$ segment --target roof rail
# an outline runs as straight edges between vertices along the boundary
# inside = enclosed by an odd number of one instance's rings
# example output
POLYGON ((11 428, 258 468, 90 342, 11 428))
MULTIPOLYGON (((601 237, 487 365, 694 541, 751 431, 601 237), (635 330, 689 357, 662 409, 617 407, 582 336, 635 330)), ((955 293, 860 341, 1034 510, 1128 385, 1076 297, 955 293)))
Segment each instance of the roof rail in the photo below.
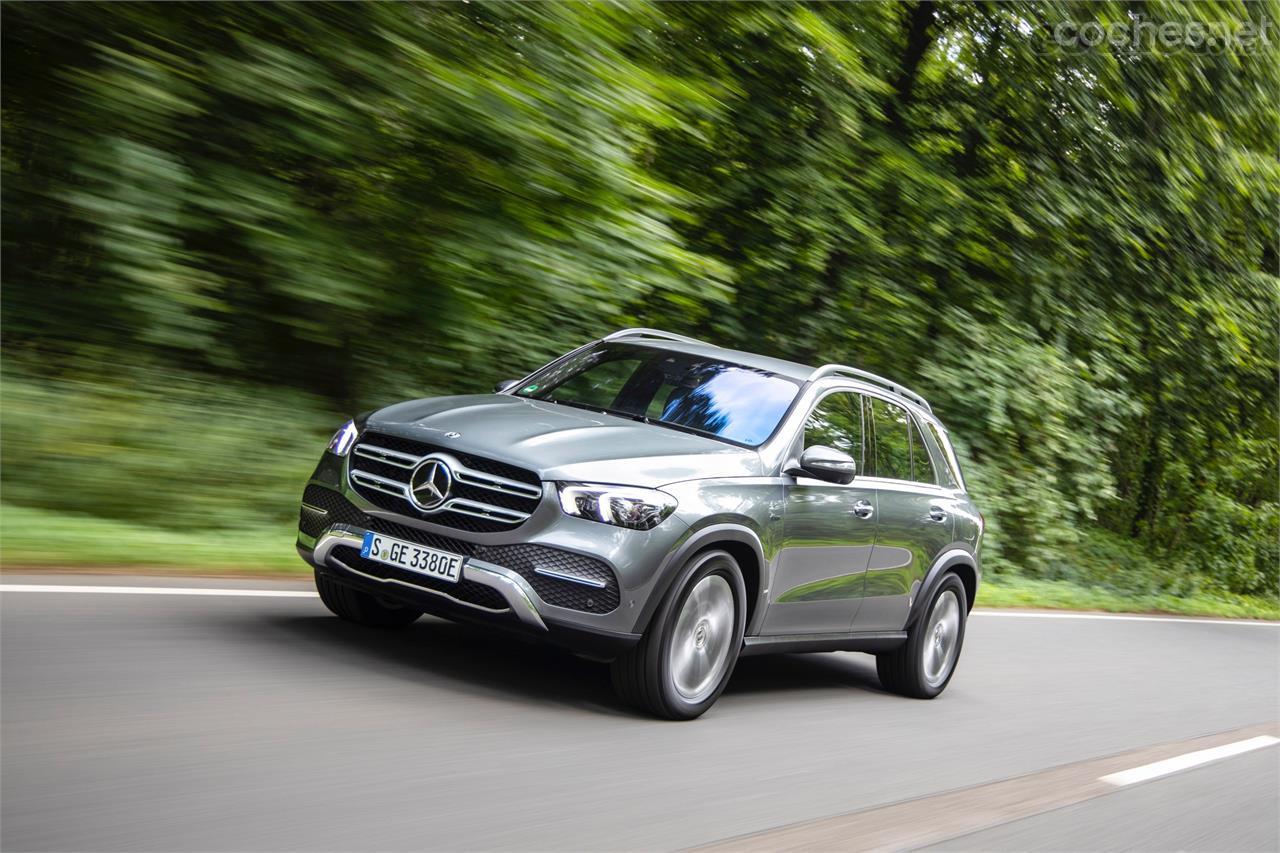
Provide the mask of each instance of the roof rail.
POLYGON ((611 333, 601 340, 608 341, 629 337, 640 337, 661 339, 688 343, 705 344, 710 345, 705 342, 690 337, 651 328, 628 328, 611 333))
POLYGON ((835 375, 849 376, 862 379, 881 386, 919 405, 926 411, 932 414, 932 410, 928 402, 919 394, 907 388, 881 376, 867 371, 844 365, 836 364, 828 364, 816 369, 809 378, 810 382, 826 376, 835 375))

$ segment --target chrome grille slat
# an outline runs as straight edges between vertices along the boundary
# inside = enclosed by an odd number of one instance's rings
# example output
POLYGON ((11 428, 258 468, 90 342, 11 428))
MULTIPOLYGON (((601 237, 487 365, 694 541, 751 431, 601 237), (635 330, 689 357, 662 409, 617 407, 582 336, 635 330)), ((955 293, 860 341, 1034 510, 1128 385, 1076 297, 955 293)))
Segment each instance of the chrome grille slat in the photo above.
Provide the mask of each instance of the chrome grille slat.
POLYGON ((534 486, 498 476, 480 472, 462 466, 452 469, 455 478, 462 482, 482 488, 522 497, 533 499, 541 497, 542 490, 534 486))
POLYGON ((356 470, 352 470, 351 476, 358 484, 399 497, 407 499, 407 484, 398 482, 372 473, 356 470))
POLYGON ((474 516, 513 523, 520 523, 527 519, 531 514, 494 506, 462 498, 452 498, 443 505, 440 511, 452 511, 474 516))
POLYGON ((510 529, 523 523, 530 517, 542 498, 544 489, 541 483, 513 479, 521 470, 508 465, 447 448, 420 443, 390 435, 371 434, 368 441, 358 441, 352 449, 349 475, 352 486, 398 499, 393 502, 365 495, 382 508, 463 529, 482 530, 510 529), (456 488, 462 489, 438 506, 426 511, 414 501, 408 488, 414 471, 428 459, 439 459, 448 466, 456 488), (463 459, 488 470, 480 470, 465 463, 463 459), (491 473, 495 466, 500 473, 491 473))
POLYGON ((370 444, 358 444, 354 450, 355 454, 402 468, 412 469, 421 462, 424 457, 400 452, 370 444))

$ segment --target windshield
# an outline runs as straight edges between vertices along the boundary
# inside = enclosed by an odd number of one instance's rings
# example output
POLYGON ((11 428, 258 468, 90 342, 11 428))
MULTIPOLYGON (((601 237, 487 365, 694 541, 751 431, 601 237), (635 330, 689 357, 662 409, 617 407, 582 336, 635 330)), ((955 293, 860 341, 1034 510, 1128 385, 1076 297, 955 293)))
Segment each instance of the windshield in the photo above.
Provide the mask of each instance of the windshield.
POLYGON ((692 355, 625 344, 603 344, 535 374, 516 395, 599 411, 714 437, 755 448, 769 438, 799 391, 800 382, 768 371, 692 355))

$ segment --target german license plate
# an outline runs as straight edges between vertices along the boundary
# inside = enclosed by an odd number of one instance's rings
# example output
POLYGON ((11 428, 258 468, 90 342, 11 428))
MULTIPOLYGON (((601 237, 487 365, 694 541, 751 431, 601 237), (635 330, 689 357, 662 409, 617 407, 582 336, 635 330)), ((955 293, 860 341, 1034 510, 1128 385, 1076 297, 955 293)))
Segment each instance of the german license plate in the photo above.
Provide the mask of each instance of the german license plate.
POLYGON ((465 561, 463 556, 368 531, 364 537, 361 552, 362 557, 426 575, 441 580, 454 583, 459 581, 465 561))

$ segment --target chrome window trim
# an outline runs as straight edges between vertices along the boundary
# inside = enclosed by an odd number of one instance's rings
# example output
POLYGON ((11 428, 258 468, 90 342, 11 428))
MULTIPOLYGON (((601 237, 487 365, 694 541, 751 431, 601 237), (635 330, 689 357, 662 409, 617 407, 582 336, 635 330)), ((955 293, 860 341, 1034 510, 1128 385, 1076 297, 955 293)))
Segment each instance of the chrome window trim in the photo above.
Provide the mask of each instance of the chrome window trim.
MULTIPOLYGON (((827 395, 840 391, 858 394, 865 398, 873 397, 905 409, 908 415, 918 421, 925 420, 935 425, 949 443, 949 435, 934 415, 924 412, 910 401, 881 388, 840 375, 824 377, 825 381, 807 390, 793 412, 787 417, 795 422, 787 424, 785 432, 781 430, 767 446, 778 471, 797 453, 796 448, 803 450, 804 426, 813 411, 827 395)), ((963 478, 955 489, 937 484, 864 475, 860 472, 846 488, 884 486, 894 490, 922 491, 944 497, 966 494, 963 478)), ((864 437, 864 454, 868 448, 867 427, 864 413, 863 427, 864 437)), ((838 485, 814 479, 819 483, 838 485)))
POLYGON ((939 485, 891 478, 869 477, 858 477, 853 483, 871 484, 877 488, 887 488, 893 491, 903 491, 922 492, 944 496, 952 496, 956 491, 939 485))
MULTIPOLYGON (((881 481, 887 484, 898 484, 926 490, 936 490, 944 495, 955 491, 935 483, 920 482, 912 480, 904 480, 896 478, 866 477, 861 479, 881 481)), ((915 421, 914 426, 919 430, 920 414, 907 405, 903 405, 903 400, 895 398, 891 395, 883 393, 875 393, 876 389, 862 393, 866 396, 872 396, 904 409, 909 417, 915 421)), ((929 450, 928 443, 924 442, 926 451, 930 453, 931 462, 936 466, 938 462, 929 450)))
POLYGON ((867 433, 866 416, 862 401, 862 391, 849 387, 830 387, 819 392, 809 407, 805 416, 801 422, 798 437, 798 449, 800 453, 806 448, 805 439, 805 426, 815 410, 830 396, 839 393, 853 394, 859 396, 860 436, 859 448, 861 458, 857 459, 858 467, 858 477, 862 476, 861 472, 865 469, 867 442, 867 433))

